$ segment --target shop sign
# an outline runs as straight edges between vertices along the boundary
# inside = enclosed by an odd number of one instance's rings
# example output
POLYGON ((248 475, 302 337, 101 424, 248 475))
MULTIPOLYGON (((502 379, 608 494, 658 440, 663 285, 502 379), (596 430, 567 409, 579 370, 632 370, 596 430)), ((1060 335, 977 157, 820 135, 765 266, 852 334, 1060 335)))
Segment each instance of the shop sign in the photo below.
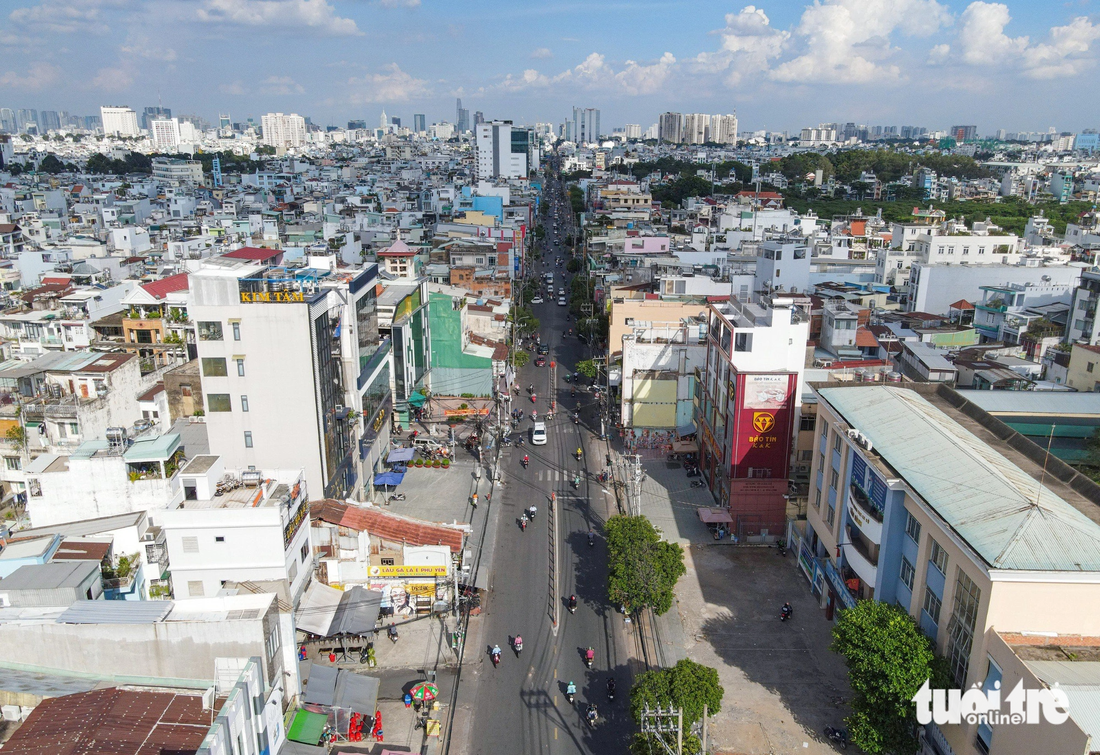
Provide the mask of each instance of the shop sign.
POLYGON ((306 503, 302 503, 284 527, 284 550, 291 543, 298 531, 302 523, 308 518, 309 508, 306 503))
POLYGON ((300 291, 247 292, 241 291, 240 298, 241 303, 305 303, 304 294, 300 291))
POLYGON ((812 582, 814 574, 814 562, 808 546, 804 541, 800 541, 800 545, 798 557, 798 562, 808 579, 812 582))
POLYGON ((853 608, 857 603, 850 593, 844 581, 831 560, 826 560, 824 563, 826 576, 834 593, 835 592, 843 606, 847 608, 853 608))
POLYGON ((368 571, 370 577, 444 577, 447 573, 447 567, 443 565, 411 565, 389 566, 379 566, 371 565, 368 571))
POLYGON ((444 416, 448 417, 467 416, 473 415, 476 416, 488 416, 491 411, 487 407, 479 409, 475 407, 464 409, 444 409, 444 416))

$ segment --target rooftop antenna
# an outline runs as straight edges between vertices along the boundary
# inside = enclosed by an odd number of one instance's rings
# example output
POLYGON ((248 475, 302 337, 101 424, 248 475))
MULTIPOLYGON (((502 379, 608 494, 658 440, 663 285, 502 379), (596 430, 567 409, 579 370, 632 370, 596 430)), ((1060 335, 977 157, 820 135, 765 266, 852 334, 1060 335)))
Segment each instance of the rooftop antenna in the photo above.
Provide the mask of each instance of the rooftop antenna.
POLYGON ((1047 471, 1047 463, 1049 459, 1053 436, 1057 424, 1052 423, 1051 429, 1048 440, 1042 473, 1039 484, 1034 505, 1038 506, 1047 471))

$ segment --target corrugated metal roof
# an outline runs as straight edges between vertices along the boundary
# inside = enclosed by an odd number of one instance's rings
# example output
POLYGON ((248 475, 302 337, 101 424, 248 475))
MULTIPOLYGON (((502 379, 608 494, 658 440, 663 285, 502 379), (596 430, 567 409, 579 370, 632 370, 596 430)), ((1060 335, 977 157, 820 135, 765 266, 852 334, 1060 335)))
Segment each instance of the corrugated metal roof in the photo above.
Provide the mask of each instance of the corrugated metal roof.
POLYGON ((162 622, 175 605, 170 601, 154 600, 146 601, 96 600, 75 602, 57 618, 56 623, 63 624, 143 624, 162 622))
POLYGON ((1052 661, 1025 661, 1026 666, 1042 681, 1050 687, 1057 683, 1068 697, 1070 718, 1087 734, 1091 737, 1093 743, 1100 742, 1100 662, 1074 661, 1052 661))
POLYGON ((919 394, 902 386, 856 386, 820 388, 819 393, 848 423, 872 440, 873 448, 992 568, 1046 571, 1100 571, 1100 527, 1066 501, 1031 476, 919 394))
POLYGON ((10 575, 0 581, 0 591, 72 588, 80 587, 93 573, 98 574, 100 570, 99 563, 84 561, 61 561, 42 564, 30 564, 21 566, 10 575))
POLYGON ((1100 393, 1063 391, 1007 391, 985 390, 959 390, 960 395, 990 414, 1088 415, 1100 415, 1100 393))
POLYGON ((155 438, 138 440, 124 453, 124 457, 127 462, 159 461, 168 459, 180 445, 181 441, 180 435, 175 433, 167 433, 155 438))

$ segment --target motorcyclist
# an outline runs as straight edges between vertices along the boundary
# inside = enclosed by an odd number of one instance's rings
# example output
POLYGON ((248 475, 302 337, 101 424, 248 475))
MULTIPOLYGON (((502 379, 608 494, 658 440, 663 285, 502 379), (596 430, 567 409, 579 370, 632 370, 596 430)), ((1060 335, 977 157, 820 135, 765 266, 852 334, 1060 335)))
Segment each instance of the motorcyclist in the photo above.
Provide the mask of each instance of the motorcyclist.
POLYGON ((591 530, 589 530, 588 535, 588 542, 589 546, 594 545, 595 537, 595 533, 591 530))
POLYGON ((576 687, 573 681, 569 681, 567 685, 566 692, 567 695, 576 695, 576 687))
POLYGON ((528 392, 533 394, 534 392, 533 384, 530 384, 528 388, 528 392))
POLYGON ((577 598, 575 594, 571 594, 568 599, 568 606, 570 610, 574 610, 577 606, 577 598))
POLYGON ((607 685, 607 693, 609 697, 614 697, 616 689, 616 682, 613 677, 608 680, 607 685))
POLYGON ((574 488, 579 488, 580 482, 581 482, 581 478, 579 474, 576 474, 573 480, 573 484, 574 488))
POLYGON ((478 504, 478 494, 474 492, 471 499, 471 503, 474 508, 476 508, 478 504))
POLYGON ((575 454, 578 460, 581 458, 583 453, 581 448, 579 447, 578 447, 575 454))
POLYGON ((536 422, 537 420, 537 410, 532 410, 531 412, 531 416, 532 422, 536 422))
POLYGON ((784 620, 791 618, 793 614, 793 609, 790 603, 786 602, 783 606, 781 610, 781 615, 784 620))
POLYGON ((529 457, 526 453, 522 458, 522 463, 524 467, 527 467, 529 463, 529 457))
POLYGON ((586 718, 590 723, 594 723, 597 719, 598 715, 596 705, 591 703, 587 706, 586 713, 586 718))
POLYGON ((513 644, 514 649, 517 654, 522 650, 523 640, 521 636, 517 635, 514 639, 513 644))
POLYGON ((585 650, 585 660, 588 665, 591 666, 594 660, 594 649, 590 647, 585 650))
POLYGON ((502 652, 498 645, 494 644, 494 645, 491 651, 491 655, 495 660, 499 660, 502 652))

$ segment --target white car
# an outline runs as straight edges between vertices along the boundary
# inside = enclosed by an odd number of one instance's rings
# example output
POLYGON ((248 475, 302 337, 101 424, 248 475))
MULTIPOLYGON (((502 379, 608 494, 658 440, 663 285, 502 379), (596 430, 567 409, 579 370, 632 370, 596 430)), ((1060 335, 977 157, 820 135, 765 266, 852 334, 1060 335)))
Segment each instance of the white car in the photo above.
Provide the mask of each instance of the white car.
POLYGON ((566 306, 567 302, 564 296, 560 296, 557 302, 559 306, 566 306))
POLYGON ((531 300, 531 304, 542 304, 544 301, 542 297, 540 296, 536 296, 531 300))
POLYGON ((558 294, 559 297, 564 297, 565 293, 565 291, 563 287, 559 287, 558 294))
POLYGON ((547 444, 547 437, 546 426, 544 422, 536 422, 533 426, 531 437, 531 445, 543 445, 547 444))

